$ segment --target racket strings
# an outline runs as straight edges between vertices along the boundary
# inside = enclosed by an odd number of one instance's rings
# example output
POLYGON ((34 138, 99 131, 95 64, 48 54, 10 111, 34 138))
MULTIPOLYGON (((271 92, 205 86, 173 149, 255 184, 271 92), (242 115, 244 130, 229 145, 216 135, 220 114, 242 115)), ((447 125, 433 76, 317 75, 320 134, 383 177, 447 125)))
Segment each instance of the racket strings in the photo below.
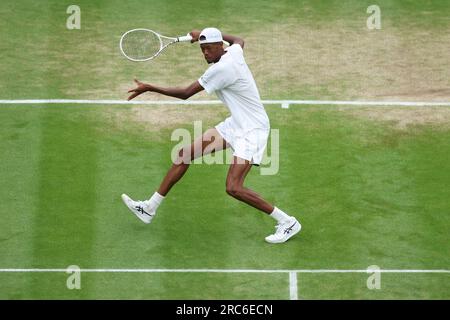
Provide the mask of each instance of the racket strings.
POLYGON ((161 43, 159 37, 155 34, 149 31, 143 30, 136 30, 129 33, 123 38, 122 43, 122 49, 125 54, 129 57, 136 60, 140 60, 147 59, 157 54, 161 47, 161 43))

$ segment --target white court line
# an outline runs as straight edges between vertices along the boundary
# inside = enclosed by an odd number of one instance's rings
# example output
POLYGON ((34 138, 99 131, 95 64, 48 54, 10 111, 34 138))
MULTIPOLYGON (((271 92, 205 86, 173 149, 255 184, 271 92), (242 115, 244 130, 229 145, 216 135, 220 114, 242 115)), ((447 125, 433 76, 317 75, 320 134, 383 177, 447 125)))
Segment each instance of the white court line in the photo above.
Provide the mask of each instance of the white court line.
MULTIPOLYGON (((105 268, 103 269, 80 269, 80 272, 114 273, 290 273, 288 274, 295 273, 369 273, 373 271, 364 269, 357 269, 309 269, 288 270, 280 269, 123 269, 105 268)), ((450 270, 446 269, 400 269, 380 269, 372 272, 389 273, 450 273, 450 270)), ((11 272, 65 272, 69 269, 47 268, 2 268, 0 272, 6 273, 11 272)))
POLYGON ((290 296, 290 300, 298 300, 298 296, 297 277, 297 273, 295 272, 289 272, 289 278, 290 296))
POLYGON ((159 100, 161 101, 153 100, 136 101, 116 100, 99 100, 69 99, 20 99, 18 100, 0 100, 0 104, 105 104, 128 105, 158 105, 162 104, 177 105, 201 105, 220 104, 223 102, 216 100, 159 100))
MULTIPOLYGON (((366 269, 359 270, 331 269, 308 269, 288 270, 278 269, 280 270, 262 269, 79 269, 79 272, 106 273, 289 273, 289 284, 290 300, 298 300, 298 294, 297 273, 369 273, 373 272, 388 273, 436 273, 441 274, 446 273, 450 274, 450 270, 444 269, 423 270, 399 269, 382 269, 374 271, 366 269)), ((66 273, 75 270, 70 268, 64 269, 57 269, 21 268, 5 268, 0 269, 0 273, 18 273, 41 272, 48 272, 53 273, 62 272, 66 273)))
MULTIPOLYGON (((222 102, 217 100, 162 100, 158 101, 154 100, 135 101, 117 100, 98 100, 76 99, 14 99, 12 100, 0 100, 0 104, 86 104, 129 105, 160 105, 164 104, 169 105, 201 105, 222 104, 222 102)), ((339 101, 317 100, 262 100, 262 103, 267 105, 272 104, 280 105, 284 108, 289 108, 289 105, 346 105, 369 106, 450 106, 450 102, 419 102, 397 101, 339 101)))

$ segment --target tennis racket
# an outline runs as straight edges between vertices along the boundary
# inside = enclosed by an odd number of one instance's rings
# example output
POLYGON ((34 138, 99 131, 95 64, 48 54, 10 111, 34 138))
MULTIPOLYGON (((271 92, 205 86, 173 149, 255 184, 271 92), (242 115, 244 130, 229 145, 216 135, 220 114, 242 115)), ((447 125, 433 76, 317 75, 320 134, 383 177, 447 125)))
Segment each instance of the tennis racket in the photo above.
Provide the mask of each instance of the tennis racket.
POLYGON ((141 28, 130 30, 123 34, 120 40, 120 51, 129 60, 138 62, 147 61, 155 58, 169 46, 175 43, 191 41, 192 37, 189 33, 185 36, 175 37, 166 37, 152 30, 141 28))

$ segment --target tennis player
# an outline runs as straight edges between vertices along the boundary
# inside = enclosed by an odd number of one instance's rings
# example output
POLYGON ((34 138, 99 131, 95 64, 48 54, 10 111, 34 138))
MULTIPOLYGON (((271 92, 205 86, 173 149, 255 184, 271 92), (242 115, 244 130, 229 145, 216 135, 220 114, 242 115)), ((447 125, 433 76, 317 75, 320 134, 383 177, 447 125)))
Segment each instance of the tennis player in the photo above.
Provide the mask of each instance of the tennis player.
POLYGON ((135 201, 123 193, 122 198, 127 207, 141 220, 145 223, 150 223, 155 216, 157 210, 171 189, 183 176, 188 169, 191 161, 204 155, 231 147, 233 151, 233 157, 226 180, 226 190, 227 194, 256 208, 269 215, 278 222, 275 233, 264 238, 268 243, 283 243, 296 234, 301 230, 301 226, 297 219, 269 203, 252 190, 244 186, 245 178, 253 165, 259 165, 266 147, 270 129, 269 119, 261 102, 258 90, 252 74, 247 65, 243 55, 244 41, 236 36, 224 35, 216 28, 207 28, 201 31, 195 30, 189 33, 192 37, 192 43, 199 41, 201 50, 208 64, 211 64, 204 74, 196 81, 184 88, 165 88, 145 83, 135 80, 137 87, 128 91, 131 95, 127 98, 130 100, 147 91, 161 94, 182 99, 186 99, 205 89, 208 94, 215 93, 231 112, 231 116, 213 128, 209 129, 189 146, 184 147, 178 152, 178 157, 164 178, 159 188, 147 201, 135 201), (230 44, 226 49, 223 45, 223 39, 230 44))

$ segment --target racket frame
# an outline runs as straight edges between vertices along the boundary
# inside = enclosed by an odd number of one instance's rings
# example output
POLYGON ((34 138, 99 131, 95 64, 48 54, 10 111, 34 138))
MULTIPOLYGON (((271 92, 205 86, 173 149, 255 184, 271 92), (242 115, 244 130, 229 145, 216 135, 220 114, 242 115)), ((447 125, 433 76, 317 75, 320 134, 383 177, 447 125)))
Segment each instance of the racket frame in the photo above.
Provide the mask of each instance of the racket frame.
POLYGON ((170 45, 179 42, 186 42, 192 40, 192 36, 188 33, 186 36, 174 37, 169 37, 162 35, 155 31, 150 29, 142 28, 137 28, 129 30, 122 35, 120 40, 119 47, 122 54, 129 60, 136 62, 142 62, 151 60, 155 58, 170 45), (153 55, 147 58, 137 59, 130 57, 124 52, 122 44, 124 38, 130 33, 135 31, 143 31, 153 33, 159 39, 160 47, 159 51, 153 55), (165 45, 163 39, 170 40, 165 45))

